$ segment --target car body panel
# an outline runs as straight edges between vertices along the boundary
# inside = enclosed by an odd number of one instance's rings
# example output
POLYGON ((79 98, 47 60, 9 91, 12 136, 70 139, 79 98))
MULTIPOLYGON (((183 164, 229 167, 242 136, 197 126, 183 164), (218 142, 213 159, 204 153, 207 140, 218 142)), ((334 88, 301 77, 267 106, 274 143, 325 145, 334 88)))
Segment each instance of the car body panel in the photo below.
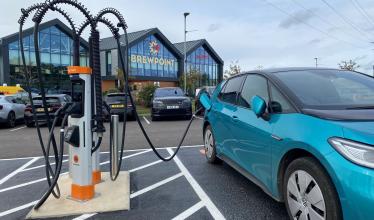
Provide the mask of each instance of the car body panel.
POLYGON ((0 112, 0 119, 2 122, 6 122, 9 114, 11 111, 14 112, 17 120, 25 118, 24 117, 24 111, 26 106, 22 103, 18 103, 14 97, 10 96, 2 96, 0 103, 3 107, 2 111, 1 109, 0 112))
MULTIPOLYGON (((297 105, 290 101, 295 107, 295 111, 288 113, 270 113, 266 120, 262 117, 257 118, 253 111, 239 106, 222 102, 217 97, 224 83, 218 85, 210 100, 211 109, 204 112, 204 129, 206 124, 210 124, 215 140, 217 156, 258 185, 267 193, 279 202, 283 199, 280 190, 279 179, 281 164, 286 155, 293 152, 302 150, 314 156, 324 168, 335 188, 341 205, 344 219, 374 219, 374 169, 365 167, 352 163, 334 149, 327 140, 332 137, 338 137, 361 142, 374 147, 374 109, 347 111, 305 111, 297 105), (343 115, 358 113, 349 117, 343 115)), ((270 74, 262 74, 279 89, 283 89, 281 85, 277 85, 277 81, 270 74)), ((287 92, 282 91, 283 95, 289 99, 287 92)))

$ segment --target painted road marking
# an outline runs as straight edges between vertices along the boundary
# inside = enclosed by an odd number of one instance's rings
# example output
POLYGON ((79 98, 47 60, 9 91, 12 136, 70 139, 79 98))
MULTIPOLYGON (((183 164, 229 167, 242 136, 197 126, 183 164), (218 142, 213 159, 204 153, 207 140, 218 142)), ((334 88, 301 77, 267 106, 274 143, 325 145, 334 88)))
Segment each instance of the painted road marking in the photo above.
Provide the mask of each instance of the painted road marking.
MULTIPOLYGON (((45 180, 47 180, 46 176, 45 178, 43 178, 32 181, 24 183, 10 187, 2 189, 0 189, 0 193, 3 192, 15 189, 29 185, 36 183, 41 182, 45 180)), ((68 173, 69 172, 63 172, 65 173, 61 173, 60 175, 64 175, 68 173)), ((52 179, 52 176, 51 177, 52 179)))
POLYGON ((143 118, 146 122, 147 124, 151 124, 150 123, 144 115, 143 118))
POLYGON ((0 180, 0 185, 1 185, 8 180, 14 176, 18 173, 22 171, 22 170, 26 168, 40 158, 35 157, 37 158, 34 158, 29 161, 25 164, 20 167, 5 177, 0 180))
MULTIPOLYGON (((0 161, 10 161, 17 160, 32 159, 36 157, 20 157, 18 158, 12 158, 0 159, 0 161)), ((124 150, 124 152, 135 152, 149 150, 149 148, 139 148, 141 149, 136 149, 124 150)), ((193 148, 202 147, 205 145, 188 145, 184 146, 181 146, 181 148, 193 148)), ((178 147, 174 146, 176 147, 158 147, 155 149, 159 150, 169 148, 173 149, 178 147)), ((110 153, 106 151, 105 152, 101 152, 99 153, 105 154, 110 153)), ((37 158, 45 158, 42 156, 37 156, 37 158)), ((62 156, 66 157, 69 155, 64 155, 62 156)), ((49 156, 50 158, 55 157, 53 156, 49 156)))
MULTIPOLYGON (((0 193, 3 192, 15 189, 29 185, 36 183, 41 182, 47 179, 48 178, 41 178, 36 180, 24 183, 10 187, 2 189, 0 189, 0 193)), ((146 150, 148 151, 144 151, 130 155, 123 157, 123 159, 131 158, 132 157, 149 152, 151 150, 146 150)), ((108 164, 109 162, 110 161, 107 161, 100 163, 100 165, 108 164)), ((60 174, 61 175, 67 174, 69 172, 65 172, 60 174)), ((153 165, 157 163, 153 162, 154 164, 150 165, 148 163, 148 166, 152 166, 153 165)), ((144 169, 140 167, 136 168, 135 169, 141 170, 139 169, 144 169)), ((145 168, 146 165, 142 166, 145 168)), ((134 172, 133 170, 132 172, 134 172)))
POLYGON ((193 214, 199 210, 204 207, 204 203, 205 202, 201 201, 199 202, 185 211, 180 214, 172 219, 173 220, 182 220, 186 219, 193 214))
POLYGON ((21 127, 9 130, 9 131, 13 132, 14 131, 16 131, 27 127, 25 126, 23 126, 21 127))
MULTIPOLYGON (((40 166, 36 166, 28 168, 22 170, 21 172, 23 172, 36 169, 41 168, 46 166, 44 165, 38 165, 40 166)), ((68 159, 64 160, 61 162, 68 162, 68 159)), ((50 163, 50 165, 54 165, 56 163, 52 162, 54 163, 50 163)))
POLYGON ((163 180, 152 185, 142 189, 134 193, 130 194, 130 199, 133 198, 134 198, 145 193, 157 188, 161 186, 178 178, 184 175, 182 174, 184 173, 179 173, 175 175, 163 180))
POLYGON ((157 160, 157 161, 144 165, 133 169, 128 171, 129 172, 131 173, 132 172, 138 171, 146 168, 157 164, 162 162, 162 160, 157 160))
POLYGON ((84 214, 80 216, 73 219, 71 220, 84 220, 93 216, 97 214, 98 213, 92 213, 90 214, 84 214))
POLYGON ((31 206, 35 205, 38 201, 39 200, 35 201, 34 201, 27 204, 25 204, 21 206, 16 207, 12 209, 10 209, 6 211, 0 213, 0 217, 1 217, 11 214, 15 212, 17 212, 24 209, 29 208, 31 206))
MULTIPOLYGON (((224 217, 208 196, 198 183, 193 177, 188 170, 183 164, 180 160, 178 156, 175 156, 174 159, 173 159, 194 190, 199 197, 204 203, 210 213, 213 217, 215 219, 225 219, 224 217)), ((167 151, 168 151, 171 156, 174 152, 172 149, 168 148, 167 151)))

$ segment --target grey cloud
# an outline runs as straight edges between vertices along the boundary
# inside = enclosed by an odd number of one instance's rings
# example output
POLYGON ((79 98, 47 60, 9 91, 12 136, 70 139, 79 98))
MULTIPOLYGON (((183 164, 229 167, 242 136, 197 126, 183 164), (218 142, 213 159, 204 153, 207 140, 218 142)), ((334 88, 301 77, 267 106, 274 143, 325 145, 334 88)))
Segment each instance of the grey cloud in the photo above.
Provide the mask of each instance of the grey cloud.
POLYGON ((310 11, 312 10, 305 11, 307 10, 303 10, 301 11, 296 12, 291 16, 290 16, 286 19, 282 21, 279 25, 279 27, 287 29, 293 26, 300 25, 298 24, 303 24, 303 22, 306 22, 311 19, 315 15, 310 11))
POLYGON ((356 62, 367 58, 369 56, 367 55, 361 55, 363 56, 359 56, 355 58, 354 57, 354 61, 356 61, 356 62))
POLYGON ((222 24, 220 23, 212 23, 214 24, 210 24, 207 29, 208 32, 213 32, 219 30, 222 26, 222 24))

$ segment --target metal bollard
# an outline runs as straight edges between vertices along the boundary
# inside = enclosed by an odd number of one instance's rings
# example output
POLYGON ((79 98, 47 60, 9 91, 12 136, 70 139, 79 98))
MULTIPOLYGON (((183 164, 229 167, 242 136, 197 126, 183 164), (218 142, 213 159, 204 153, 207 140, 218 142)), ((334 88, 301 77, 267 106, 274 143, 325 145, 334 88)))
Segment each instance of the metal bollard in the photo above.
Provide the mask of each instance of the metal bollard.
POLYGON ((111 172, 114 176, 116 174, 119 168, 118 167, 118 150, 119 144, 118 140, 119 134, 119 115, 112 115, 111 118, 112 134, 112 146, 110 146, 111 148, 111 172))

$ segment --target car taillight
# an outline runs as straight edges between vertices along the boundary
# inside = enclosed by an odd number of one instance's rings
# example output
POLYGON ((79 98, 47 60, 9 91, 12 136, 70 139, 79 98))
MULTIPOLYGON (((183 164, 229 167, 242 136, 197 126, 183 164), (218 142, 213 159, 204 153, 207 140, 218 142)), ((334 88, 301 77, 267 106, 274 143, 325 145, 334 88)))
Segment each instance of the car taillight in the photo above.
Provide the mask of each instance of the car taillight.
POLYGON ((25 112, 29 112, 32 113, 32 109, 31 105, 27 105, 25 109, 25 112))

